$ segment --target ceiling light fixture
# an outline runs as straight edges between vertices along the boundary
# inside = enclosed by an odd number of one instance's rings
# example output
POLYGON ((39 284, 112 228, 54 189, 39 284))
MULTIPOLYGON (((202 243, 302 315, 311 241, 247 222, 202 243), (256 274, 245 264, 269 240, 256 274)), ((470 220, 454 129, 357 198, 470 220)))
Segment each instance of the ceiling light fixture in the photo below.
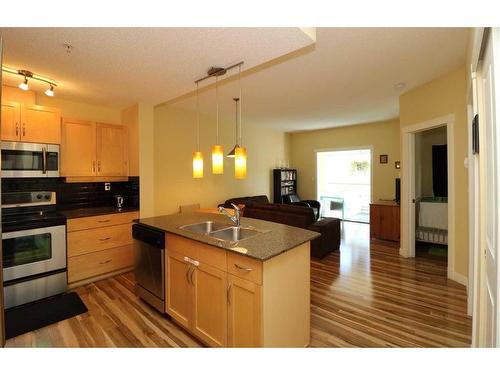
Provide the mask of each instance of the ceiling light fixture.
POLYGON ((236 140, 235 145, 232 150, 228 153, 227 157, 232 158, 236 157, 235 156, 235 150, 240 147, 238 143, 238 118, 239 118, 238 114, 238 110, 239 98, 233 98, 233 100, 235 103, 236 108, 235 109, 236 118, 235 119, 235 132, 236 140))
POLYGON ((239 99, 240 104, 239 117, 239 144, 241 146, 236 145, 235 152, 235 179, 245 179, 247 175, 247 153, 246 148, 242 146, 242 120, 241 122, 242 114, 242 101, 241 78, 241 64, 239 67, 238 79, 239 83, 239 99))
POLYGON ((196 118, 197 126, 196 151, 193 154, 193 162, 192 160, 193 168, 193 178, 203 178, 203 156, 200 150, 199 124, 199 108, 198 81, 196 84, 196 102, 197 120, 196 118))
POLYGON ((50 97, 53 97, 54 96, 54 92, 53 85, 50 85, 50 86, 45 92, 46 95, 50 97))
POLYGON ((29 90, 28 80, 27 77, 25 77, 23 82, 18 85, 18 87, 22 90, 26 91, 29 90))
POLYGON ((30 71, 21 69, 15 69, 4 66, 2 66, 2 71, 8 73, 23 76, 24 78, 23 82, 18 85, 19 88, 25 91, 29 90, 28 78, 29 79, 44 82, 50 85, 50 88, 45 91, 45 94, 49 96, 54 96, 54 87, 57 87, 57 83, 51 79, 34 73, 30 71))
POLYGON ((212 174, 223 174, 223 163, 224 157, 223 146, 219 144, 219 110, 218 87, 218 75, 216 75, 216 85, 215 89, 216 93, 216 144, 212 148, 212 174))

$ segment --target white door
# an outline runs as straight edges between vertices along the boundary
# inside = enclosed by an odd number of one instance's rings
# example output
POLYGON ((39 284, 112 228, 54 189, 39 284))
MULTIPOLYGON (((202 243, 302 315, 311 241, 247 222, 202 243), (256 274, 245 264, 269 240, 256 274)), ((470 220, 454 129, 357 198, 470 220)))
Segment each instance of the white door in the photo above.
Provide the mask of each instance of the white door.
POLYGON ((495 57, 492 44, 496 42, 498 52, 498 30, 492 30, 485 52, 481 69, 483 108, 484 150, 483 157, 485 158, 482 172, 484 179, 486 196, 485 206, 485 226, 484 273, 482 293, 482 304, 484 308, 482 316, 484 320, 484 326, 482 345, 489 347, 500 346, 500 339, 499 330, 500 326, 499 317, 499 297, 498 280, 499 274, 498 263, 499 217, 498 212, 500 195, 499 190, 498 177, 500 173, 499 127, 498 115, 496 111, 496 107, 500 110, 495 93, 498 85, 495 81, 494 63, 495 57))

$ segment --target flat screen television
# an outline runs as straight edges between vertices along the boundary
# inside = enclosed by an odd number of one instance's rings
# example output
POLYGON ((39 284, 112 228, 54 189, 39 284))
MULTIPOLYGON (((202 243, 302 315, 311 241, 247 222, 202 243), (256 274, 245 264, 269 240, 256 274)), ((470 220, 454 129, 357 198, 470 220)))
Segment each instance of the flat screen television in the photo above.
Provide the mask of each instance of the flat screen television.
POLYGON ((400 178, 396 178, 395 181, 395 201, 398 205, 400 203, 401 187, 401 185, 400 178))

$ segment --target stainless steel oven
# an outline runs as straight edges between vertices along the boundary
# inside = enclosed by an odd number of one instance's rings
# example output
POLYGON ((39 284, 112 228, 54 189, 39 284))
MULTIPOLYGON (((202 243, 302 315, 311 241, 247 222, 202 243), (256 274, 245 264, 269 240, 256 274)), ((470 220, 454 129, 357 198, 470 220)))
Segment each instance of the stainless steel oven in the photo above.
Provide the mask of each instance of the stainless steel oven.
POLYGON ((64 292, 67 288, 66 233, 66 218, 56 211, 55 200, 55 192, 20 192, 2 194, 2 219, 3 231, 2 235, 3 261, 3 277, 5 301, 5 307, 9 308, 64 292))
POLYGON ((2 177, 6 178, 13 177, 59 177, 60 153, 60 145, 17 142, 1 142, 1 163, 2 177))

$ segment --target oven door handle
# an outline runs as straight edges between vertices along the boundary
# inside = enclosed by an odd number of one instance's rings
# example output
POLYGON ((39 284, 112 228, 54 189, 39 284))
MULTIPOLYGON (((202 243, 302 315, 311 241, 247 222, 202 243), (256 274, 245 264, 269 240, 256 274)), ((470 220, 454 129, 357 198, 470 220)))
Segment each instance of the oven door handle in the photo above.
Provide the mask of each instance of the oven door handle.
POLYGON ((42 147, 42 173, 45 174, 47 173, 47 152, 46 147, 42 147))

